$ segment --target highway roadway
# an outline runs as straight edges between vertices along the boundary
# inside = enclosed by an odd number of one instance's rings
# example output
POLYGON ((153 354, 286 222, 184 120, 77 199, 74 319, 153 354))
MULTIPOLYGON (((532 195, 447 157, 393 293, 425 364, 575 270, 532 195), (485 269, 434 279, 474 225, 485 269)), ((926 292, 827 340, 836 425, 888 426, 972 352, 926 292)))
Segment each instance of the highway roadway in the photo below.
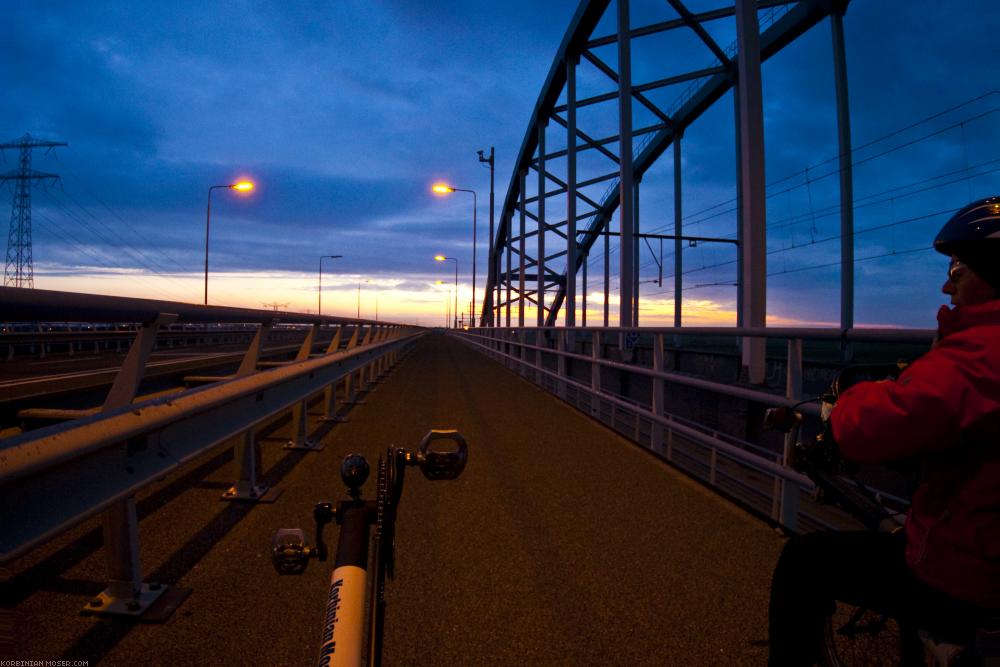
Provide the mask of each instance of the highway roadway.
MULTIPOLYGON (((379 388, 350 410, 348 423, 314 425, 327 447, 320 453, 283 451, 286 424, 262 437, 264 479, 284 491, 275 504, 233 505, 218 499, 233 480, 231 455, 224 449, 178 472, 139 498, 141 557, 147 578, 194 591, 164 625, 146 625, 79 615, 82 608, 106 584, 97 520, 8 565, 2 591, 18 659, 85 659, 92 665, 208 665, 231 664, 304 665, 316 662, 329 568, 315 561, 301 577, 279 577, 271 568, 268 551, 274 529, 299 525, 311 532, 312 503, 340 497, 339 458, 358 450, 373 462, 390 443, 413 447, 429 428, 459 428, 470 443, 469 467, 458 481, 431 483, 410 469, 398 521, 397 579, 389 584, 385 665, 760 665, 766 663, 766 604, 771 572, 783 541, 774 530, 578 412, 450 337, 429 333, 379 388)), ((364 491, 374 492, 374 474, 364 491)))

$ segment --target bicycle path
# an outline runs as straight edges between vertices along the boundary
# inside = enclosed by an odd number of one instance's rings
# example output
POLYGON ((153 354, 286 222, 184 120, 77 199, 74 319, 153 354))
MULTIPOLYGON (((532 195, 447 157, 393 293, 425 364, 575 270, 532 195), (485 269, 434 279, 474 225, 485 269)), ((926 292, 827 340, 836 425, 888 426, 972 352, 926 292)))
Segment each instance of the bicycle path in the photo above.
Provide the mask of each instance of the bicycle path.
MULTIPOLYGON (((459 481, 430 483, 410 468, 397 524, 397 579, 388 583, 384 665, 758 665, 766 663, 767 598, 771 572, 783 542, 772 529, 565 404, 445 334, 427 334, 382 385, 325 436, 326 450, 315 454, 282 451, 278 432, 262 442, 264 477, 285 491, 276 504, 252 506, 224 504, 217 497, 232 480, 232 464, 225 452, 182 472, 140 499, 142 561, 147 577, 194 589, 192 594, 164 626, 135 625, 80 616, 77 611, 104 586, 103 557, 92 523, 11 566, 22 577, 14 599, 20 659, 80 659, 106 665, 314 664, 330 567, 314 561, 302 577, 278 577, 270 567, 268 547, 275 528, 301 526, 310 534, 313 502, 341 497, 338 457, 360 450, 373 465, 388 444, 413 447, 429 428, 459 428, 470 445, 469 464, 459 481)), ((365 489, 366 497, 374 493, 374 474, 365 489)))

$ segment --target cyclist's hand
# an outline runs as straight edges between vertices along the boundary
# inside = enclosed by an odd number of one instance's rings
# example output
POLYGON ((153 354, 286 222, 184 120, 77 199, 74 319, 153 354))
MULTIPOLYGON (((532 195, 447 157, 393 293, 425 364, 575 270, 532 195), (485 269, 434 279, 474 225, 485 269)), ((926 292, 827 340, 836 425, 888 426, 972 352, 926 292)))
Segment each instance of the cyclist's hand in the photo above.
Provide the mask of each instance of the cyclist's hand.
POLYGON ((828 422, 831 414, 835 406, 834 402, 823 400, 821 403, 821 414, 820 412, 821 419, 824 423, 828 422))

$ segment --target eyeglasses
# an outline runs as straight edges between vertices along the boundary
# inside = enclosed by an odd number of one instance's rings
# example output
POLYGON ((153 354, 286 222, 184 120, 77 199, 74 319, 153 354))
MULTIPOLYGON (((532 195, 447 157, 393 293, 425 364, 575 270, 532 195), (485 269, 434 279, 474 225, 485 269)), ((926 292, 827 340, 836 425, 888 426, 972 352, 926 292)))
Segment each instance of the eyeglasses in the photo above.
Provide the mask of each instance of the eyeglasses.
POLYGON ((953 283, 957 282, 968 270, 967 266, 959 260, 955 259, 952 259, 949 265, 948 272, 948 279, 953 283))

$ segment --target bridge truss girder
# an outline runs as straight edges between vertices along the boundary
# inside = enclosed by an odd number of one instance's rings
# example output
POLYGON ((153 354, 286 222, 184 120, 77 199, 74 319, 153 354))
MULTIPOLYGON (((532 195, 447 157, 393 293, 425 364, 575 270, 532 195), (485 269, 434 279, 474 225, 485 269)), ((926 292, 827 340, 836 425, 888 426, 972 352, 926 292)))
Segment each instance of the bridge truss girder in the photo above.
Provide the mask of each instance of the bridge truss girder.
MULTIPOLYGON (((700 13, 691 12, 681 0, 666 0, 676 18, 643 25, 630 25, 629 0, 614 0, 617 32, 603 37, 592 36, 613 0, 583 0, 569 25, 537 101, 515 163, 491 248, 489 276, 484 296, 482 324, 524 325, 528 302, 535 306, 537 326, 555 326, 561 313, 566 326, 577 326, 577 274, 586 274, 587 259, 599 238, 604 238, 604 270, 605 326, 609 325, 609 246, 607 241, 614 214, 619 213, 619 281, 620 289, 619 326, 638 326, 639 182, 652 165, 673 144, 675 191, 675 325, 680 326, 680 250, 681 246, 680 143, 685 130, 730 90, 734 90, 737 164, 738 325, 764 327, 765 307, 763 133, 760 64, 823 20, 832 17, 841 146, 849 146, 841 18, 849 0, 735 0, 734 5, 700 13), (631 42, 670 31, 690 31, 715 59, 710 65, 638 83, 632 82, 631 42), (579 111, 617 103, 617 133, 596 132, 577 116, 579 111), (613 89, 577 99, 576 68, 582 61, 604 76, 613 89), (706 23, 735 18, 738 39, 728 50, 721 47, 705 28, 706 23), (650 93, 683 83, 689 84, 668 110, 650 98, 650 93), (565 146, 547 152, 546 137, 553 138, 555 125, 565 131, 565 146), (594 50, 616 45, 618 66, 613 67, 594 50), (581 156, 601 156, 600 168, 587 170, 578 161, 581 156), (611 183, 602 196, 592 196, 593 185, 611 183), (551 261, 566 258, 561 275, 552 270, 551 261), (649 119, 633 128, 634 109, 649 119), (512 306, 518 316, 512 323, 512 306)), ((842 324, 852 325, 853 263, 848 261, 842 269, 842 324)), ((841 149, 842 193, 844 216, 850 217, 850 153, 841 149)), ((752 351, 753 363, 748 363, 746 346, 743 360, 750 365, 752 379, 763 373, 763 349, 752 351)), ((845 241, 841 259, 846 261, 853 238, 850 220, 842 220, 845 241)))

